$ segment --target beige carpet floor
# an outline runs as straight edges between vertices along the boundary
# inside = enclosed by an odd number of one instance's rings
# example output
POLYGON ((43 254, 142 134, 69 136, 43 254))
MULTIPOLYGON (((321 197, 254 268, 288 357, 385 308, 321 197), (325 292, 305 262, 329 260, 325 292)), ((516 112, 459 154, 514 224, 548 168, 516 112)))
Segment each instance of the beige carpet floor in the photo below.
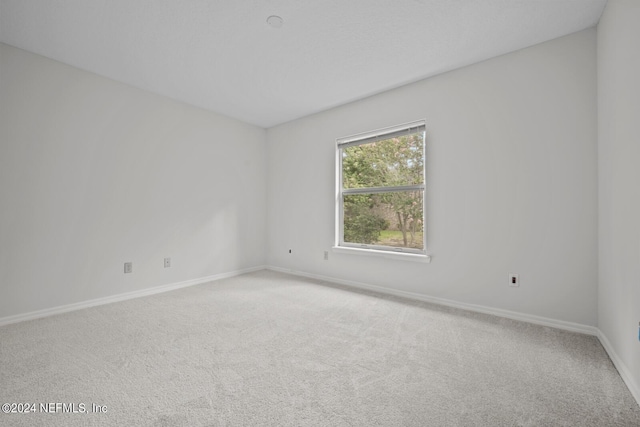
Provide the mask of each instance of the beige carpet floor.
POLYGON ((640 410, 595 336, 588 336, 460 310, 354 290, 269 271, 263 271, 176 291, 0 327, 0 403, 36 403, 36 413, 0 413, 1 426, 504 426, 640 426, 640 410), (93 405, 106 406, 107 413, 92 412, 93 405), (55 413, 42 413, 41 403, 47 404, 55 413))

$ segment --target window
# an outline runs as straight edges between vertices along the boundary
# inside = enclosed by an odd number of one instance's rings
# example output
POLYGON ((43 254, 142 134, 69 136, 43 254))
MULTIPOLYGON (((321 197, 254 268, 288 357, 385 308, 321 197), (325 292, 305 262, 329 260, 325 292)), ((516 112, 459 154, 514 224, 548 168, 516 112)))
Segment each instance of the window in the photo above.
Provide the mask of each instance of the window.
POLYGON ((354 248, 377 251, 399 252, 426 255, 425 220, 425 121, 419 121, 337 140, 337 214, 336 246, 340 248, 354 248))

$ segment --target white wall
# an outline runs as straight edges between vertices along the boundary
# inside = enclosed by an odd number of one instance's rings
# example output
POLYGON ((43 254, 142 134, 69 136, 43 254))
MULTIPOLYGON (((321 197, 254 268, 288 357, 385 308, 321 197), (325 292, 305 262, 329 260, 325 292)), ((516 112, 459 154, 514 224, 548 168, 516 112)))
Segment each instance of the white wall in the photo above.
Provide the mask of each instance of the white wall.
POLYGON ((4 45, 0 46, 0 318, 21 313, 263 265, 266 233, 265 130, 167 99, 4 45), (123 275, 124 261, 134 262, 134 273, 123 275), (172 268, 163 269, 163 257, 172 257, 172 268))
POLYGON ((596 325, 597 286, 596 31, 591 29, 412 84, 392 91, 272 128, 268 130, 268 264, 275 267, 389 288, 588 325, 596 325), (334 244, 335 138, 423 118, 427 121, 427 224, 428 252, 434 256, 431 265, 331 252, 329 261, 323 261, 323 252, 334 244), (521 288, 507 287, 508 273, 520 273, 521 288))
POLYGON ((640 319, 640 141, 638 128, 640 115, 640 13, 640 3, 636 0, 609 0, 598 26, 598 104, 599 180, 599 286, 598 326, 619 358, 618 368, 640 402, 640 343, 638 339, 638 323, 640 319))

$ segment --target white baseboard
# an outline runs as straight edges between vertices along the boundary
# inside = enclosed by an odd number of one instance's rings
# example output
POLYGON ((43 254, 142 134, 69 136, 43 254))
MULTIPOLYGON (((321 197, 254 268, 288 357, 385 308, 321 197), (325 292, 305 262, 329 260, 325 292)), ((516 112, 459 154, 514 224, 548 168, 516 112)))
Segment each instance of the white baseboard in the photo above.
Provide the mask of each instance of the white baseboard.
POLYGON ((0 326, 41 318, 49 316, 106 304, 162 293, 187 287, 232 277, 247 273, 265 269, 265 266, 260 266, 203 277, 170 284, 109 296, 51 308, 0 318, 0 326))
POLYGON ((597 336, 602 344, 626 385, 638 404, 640 406, 640 386, 633 377, 626 365, 618 355, 604 333, 599 328, 597 336))
POLYGON ((599 333, 596 327, 565 321, 490 307, 459 302, 451 300, 411 292, 392 289, 349 280, 337 279, 337 278, 313 274, 270 266, 266 269, 290 274, 343 285, 416 300, 492 315, 549 327, 596 336, 599 333))

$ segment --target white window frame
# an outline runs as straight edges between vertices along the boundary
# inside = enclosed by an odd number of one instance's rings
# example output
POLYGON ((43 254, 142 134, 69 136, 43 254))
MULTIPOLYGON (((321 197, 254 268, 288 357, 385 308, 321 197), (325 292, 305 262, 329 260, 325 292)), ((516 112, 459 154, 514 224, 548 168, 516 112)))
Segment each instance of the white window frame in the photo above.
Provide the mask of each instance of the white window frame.
POLYGON ((425 119, 394 126, 336 139, 336 230, 334 251, 348 253, 382 256, 386 257, 429 262, 430 258, 427 254, 426 200, 426 125, 425 119), (353 243, 344 241, 344 195, 355 194, 371 194, 397 191, 423 191, 423 249, 396 247, 368 244, 353 243), (343 188, 343 180, 342 149, 352 146, 359 145, 417 132, 423 132, 423 160, 422 183, 415 185, 349 189, 343 188))

